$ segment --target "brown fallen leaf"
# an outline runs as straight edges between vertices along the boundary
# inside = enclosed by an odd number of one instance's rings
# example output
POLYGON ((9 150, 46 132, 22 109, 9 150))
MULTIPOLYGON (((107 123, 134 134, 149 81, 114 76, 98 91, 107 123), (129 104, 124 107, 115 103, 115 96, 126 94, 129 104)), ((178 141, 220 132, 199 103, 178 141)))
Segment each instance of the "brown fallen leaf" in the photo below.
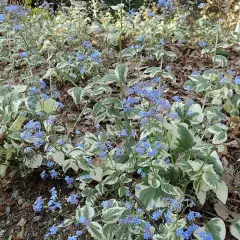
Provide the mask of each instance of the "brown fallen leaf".
POLYGON ((221 202, 218 202, 214 204, 214 208, 219 217, 220 217, 224 220, 225 220, 229 218, 229 215, 231 211, 229 211, 225 205, 221 202))

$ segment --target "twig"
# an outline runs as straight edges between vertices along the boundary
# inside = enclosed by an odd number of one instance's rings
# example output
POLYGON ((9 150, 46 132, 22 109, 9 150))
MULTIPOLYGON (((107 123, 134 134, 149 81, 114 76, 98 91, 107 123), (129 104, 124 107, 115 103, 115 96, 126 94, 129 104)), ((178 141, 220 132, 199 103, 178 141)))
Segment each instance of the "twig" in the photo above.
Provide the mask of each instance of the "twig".
POLYGON ((161 234, 154 220, 152 220, 151 216, 147 210, 138 198, 133 194, 130 195, 133 197, 133 198, 137 203, 143 210, 149 218, 150 220, 151 218, 151 221, 155 228, 158 234, 161 234))

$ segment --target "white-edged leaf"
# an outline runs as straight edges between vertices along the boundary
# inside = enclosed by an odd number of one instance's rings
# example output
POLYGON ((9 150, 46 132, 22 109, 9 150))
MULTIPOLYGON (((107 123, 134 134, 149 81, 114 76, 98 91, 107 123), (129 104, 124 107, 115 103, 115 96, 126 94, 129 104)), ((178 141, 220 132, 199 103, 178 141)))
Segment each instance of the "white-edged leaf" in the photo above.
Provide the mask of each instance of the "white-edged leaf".
POLYGON ((128 69, 126 65, 124 64, 118 64, 115 70, 115 75, 117 78, 118 79, 123 82, 126 80, 128 69))
POLYGON ((230 227, 230 231, 233 236, 237 239, 239 240, 240 238, 240 220, 239 220, 237 221, 236 221, 232 223, 231 223, 230 227))
POLYGON ((90 222, 88 226, 88 231, 93 238, 97 240, 101 240, 104 239, 103 230, 101 225, 97 222, 90 222))
POLYGON ((227 58, 224 56, 220 55, 216 55, 213 59, 214 62, 217 63, 222 67, 227 67, 227 58))
POLYGON ((83 89, 80 87, 75 87, 68 90, 69 95, 71 95, 75 104, 80 104, 84 95, 84 89, 83 89))
POLYGON ((125 210, 127 210, 123 207, 114 207, 104 210, 102 217, 103 222, 108 223, 115 223, 117 222, 124 211, 125 210))
POLYGON ((215 190, 216 195, 219 200, 223 203, 226 204, 226 203, 228 196, 228 187, 224 181, 221 181, 217 190, 215 190))

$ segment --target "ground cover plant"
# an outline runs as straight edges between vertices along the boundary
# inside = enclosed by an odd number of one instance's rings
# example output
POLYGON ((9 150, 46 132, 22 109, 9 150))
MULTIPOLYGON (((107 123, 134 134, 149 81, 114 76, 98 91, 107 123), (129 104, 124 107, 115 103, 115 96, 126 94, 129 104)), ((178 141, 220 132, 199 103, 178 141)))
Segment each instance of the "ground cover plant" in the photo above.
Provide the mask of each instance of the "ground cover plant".
POLYGON ((209 240, 240 239, 239 203, 240 199, 239 147, 240 141, 240 40, 239 17, 240 5, 239 1, 223 2, 220 7, 216 2, 186 2, 166 0, 154 1, 121 1, 112 6, 112 1, 91 1, 88 6, 83 2, 72 2, 69 7, 61 6, 57 12, 51 10, 51 4, 44 2, 38 10, 1 2, 0 9, 0 125, 0 227, 0 239, 110 239, 148 239, 163 240, 200 239, 209 240))

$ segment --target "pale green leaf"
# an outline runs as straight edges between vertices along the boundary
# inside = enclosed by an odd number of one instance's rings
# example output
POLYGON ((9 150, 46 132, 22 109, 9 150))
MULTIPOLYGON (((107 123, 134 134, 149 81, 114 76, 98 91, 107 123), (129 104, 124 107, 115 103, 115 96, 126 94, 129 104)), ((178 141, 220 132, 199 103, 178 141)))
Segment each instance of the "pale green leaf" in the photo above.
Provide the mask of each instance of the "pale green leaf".
POLYGON ((115 223, 117 222, 124 211, 125 210, 127 210, 123 207, 113 207, 108 209, 107 209, 103 211, 103 213, 102 218, 103 222, 108 223, 115 223))
POLYGON ((237 239, 240 239, 240 220, 236 221, 232 223, 231 223, 230 227, 230 231, 233 236, 237 239))

